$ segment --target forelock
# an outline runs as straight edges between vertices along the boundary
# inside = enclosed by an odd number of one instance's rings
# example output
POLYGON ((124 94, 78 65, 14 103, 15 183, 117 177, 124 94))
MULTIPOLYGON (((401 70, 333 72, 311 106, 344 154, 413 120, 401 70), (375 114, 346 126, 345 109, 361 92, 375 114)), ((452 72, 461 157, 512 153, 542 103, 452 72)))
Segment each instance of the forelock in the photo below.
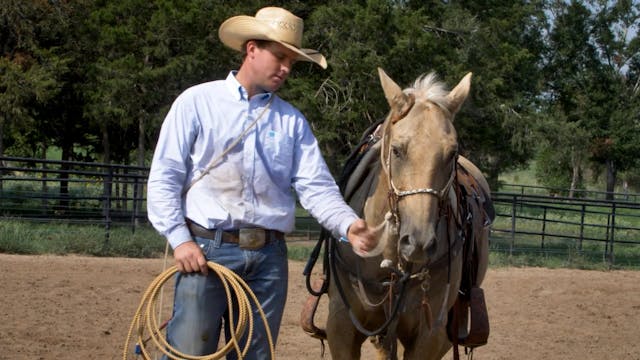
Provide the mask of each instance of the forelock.
POLYGON ((405 93, 412 93, 416 99, 420 99, 430 101, 442 108, 446 109, 449 101, 447 96, 449 92, 444 83, 439 80, 437 74, 433 72, 422 75, 415 80, 413 86, 404 90, 405 93))

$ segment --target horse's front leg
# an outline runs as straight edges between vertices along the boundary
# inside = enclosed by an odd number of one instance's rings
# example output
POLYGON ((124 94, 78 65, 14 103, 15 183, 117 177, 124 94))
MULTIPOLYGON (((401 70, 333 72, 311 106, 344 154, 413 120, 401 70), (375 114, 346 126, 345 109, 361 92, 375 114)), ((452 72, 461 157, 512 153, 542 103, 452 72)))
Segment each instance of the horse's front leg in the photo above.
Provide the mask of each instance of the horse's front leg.
POLYGON ((440 327, 442 328, 433 329, 433 331, 427 331, 421 334, 411 345, 406 347, 404 353, 403 360, 437 360, 442 359, 451 347, 451 344, 448 339, 445 327, 440 327))
POLYGON ((377 336, 370 339, 376 350, 376 360, 398 360, 398 351, 397 340, 395 336, 391 337, 391 338, 383 336, 377 336))
POLYGON ((329 346, 332 360, 349 360, 360 359, 361 355, 361 348, 366 338, 363 334, 358 331, 352 323, 346 308, 339 297, 337 298, 330 298, 329 307, 329 315, 327 319, 326 329, 327 333, 327 339, 329 346))

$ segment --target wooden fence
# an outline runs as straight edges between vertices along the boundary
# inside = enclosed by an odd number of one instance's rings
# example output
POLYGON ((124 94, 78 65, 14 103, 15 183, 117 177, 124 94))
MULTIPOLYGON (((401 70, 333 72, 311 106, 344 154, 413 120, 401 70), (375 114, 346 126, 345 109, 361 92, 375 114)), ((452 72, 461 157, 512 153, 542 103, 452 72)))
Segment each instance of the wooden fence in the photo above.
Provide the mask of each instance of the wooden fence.
MULTIPOLYGON (((598 197, 586 198, 587 194, 581 194, 582 198, 568 198, 541 194, 543 188, 523 187, 508 185, 502 187, 508 191, 492 193, 497 215, 491 231, 491 250, 511 254, 533 253, 600 256, 609 263, 638 261, 640 250, 640 205, 638 194, 616 194, 615 201, 607 201, 598 197), (639 250, 622 251, 630 248, 639 250)), ((131 166, 78 162, 57 161, 11 157, 0 157, 0 216, 38 221, 61 221, 79 223, 103 224, 108 232, 111 225, 130 226, 133 230, 142 223, 146 224, 146 184, 148 168, 131 166)), ((307 216, 299 216, 296 220, 296 232, 315 239, 320 228, 315 220, 307 216)))

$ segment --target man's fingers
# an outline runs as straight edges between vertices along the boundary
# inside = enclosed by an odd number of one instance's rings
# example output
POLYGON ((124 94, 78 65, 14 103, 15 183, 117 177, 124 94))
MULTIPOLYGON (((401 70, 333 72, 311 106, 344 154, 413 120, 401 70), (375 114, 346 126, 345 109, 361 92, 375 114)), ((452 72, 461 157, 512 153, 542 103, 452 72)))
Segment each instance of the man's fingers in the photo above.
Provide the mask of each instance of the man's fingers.
POLYGON ((200 272, 204 275, 208 275, 208 268, 206 260, 202 255, 201 257, 186 259, 177 263, 177 267, 179 271, 185 273, 200 272))
POLYGON ((371 241, 369 241, 367 240, 369 239, 360 237, 361 238, 358 238, 359 247, 361 250, 362 251, 366 252, 371 250, 374 247, 371 241))
POLYGON ((188 261, 184 261, 184 265, 183 266, 186 273, 190 273, 194 271, 194 270, 190 262, 190 261, 186 260, 188 261))
POLYGON ((208 267, 206 259, 203 256, 198 258, 198 263, 200 272, 204 275, 208 275, 208 267))
POLYGON ((355 228, 354 227, 355 232, 360 233, 364 232, 365 231, 367 227, 366 222, 362 219, 357 219, 359 220, 355 221, 353 225, 355 228))
POLYGON ((177 269, 182 273, 200 272, 206 276, 208 273, 207 261, 200 247, 194 242, 187 242, 178 246, 174 251, 174 255, 177 269))

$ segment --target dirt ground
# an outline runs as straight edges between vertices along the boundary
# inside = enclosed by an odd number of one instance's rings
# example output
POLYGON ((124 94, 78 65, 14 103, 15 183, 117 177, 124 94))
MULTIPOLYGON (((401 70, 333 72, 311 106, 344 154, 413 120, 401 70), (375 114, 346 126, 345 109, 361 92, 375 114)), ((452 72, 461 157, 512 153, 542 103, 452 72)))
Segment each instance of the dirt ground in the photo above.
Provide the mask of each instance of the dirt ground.
MULTIPOLYGON (((120 359, 128 327, 144 292, 153 279, 163 271, 163 259, 94 258, 74 256, 24 256, 0 254, 0 359, 120 359)), ((640 272, 626 271, 602 271, 553 270, 538 268, 501 268, 489 270, 484 286, 491 324, 489 343, 475 351, 473 359, 546 359, 580 359, 584 360, 621 359, 640 360, 639 326, 640 322, 640 272)), ((291 261, 289 298, 277 347, 277 358, 287 360, 322 359, 320 342, 304 334, 298 325, 300 309, 307 295, 302 274, 304 263, 291 261)), ((365 345, 363 358, 371 359, 370 345, 365 345)), ((453 358, 449 353, 444 359, 453 358)))

